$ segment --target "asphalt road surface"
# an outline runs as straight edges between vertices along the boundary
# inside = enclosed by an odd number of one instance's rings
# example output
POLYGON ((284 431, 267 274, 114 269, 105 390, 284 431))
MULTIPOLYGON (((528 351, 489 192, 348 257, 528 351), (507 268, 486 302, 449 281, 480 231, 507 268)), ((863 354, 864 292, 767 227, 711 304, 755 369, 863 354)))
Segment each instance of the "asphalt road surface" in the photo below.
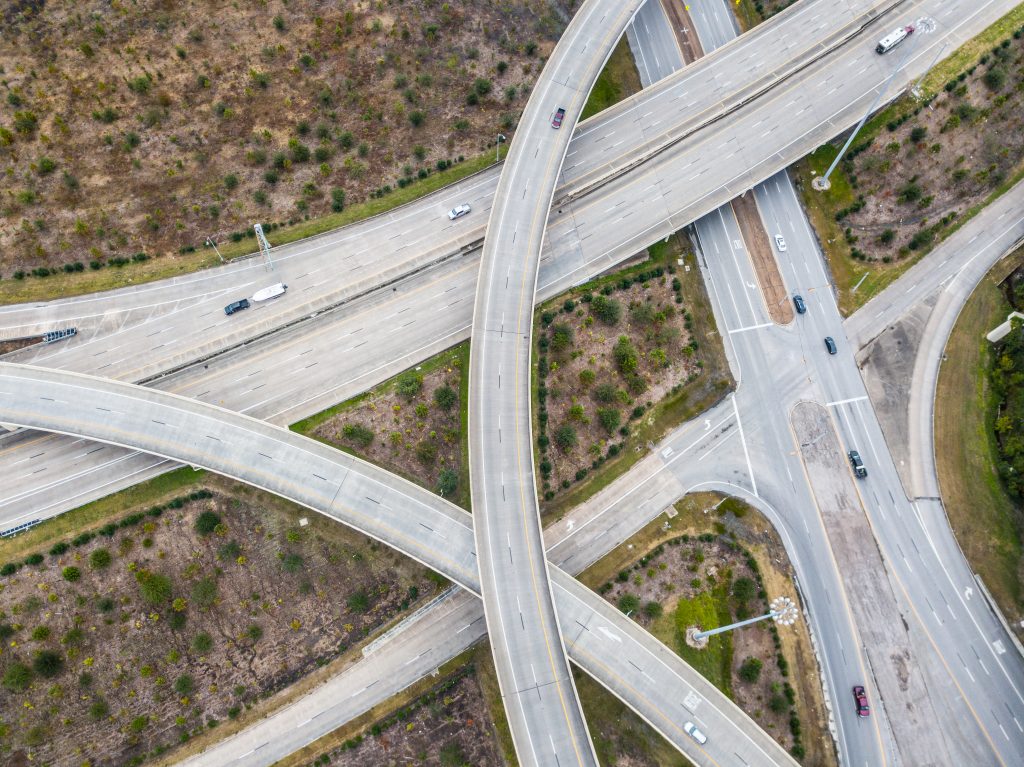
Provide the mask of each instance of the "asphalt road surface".
POLYGON ((549 58, 528 101, 506 159, 492 206, 485 237, 475 300, 469 371, 468 444, 473 520, 485 615, 499 684, 519 762, 524 765, 598 765, 576 692, 553 599, 542 537, 534 467, 530 398, 530 370, 533 309, 542 247, 551 201, 574 126, 602 67, 643 0, 589 0, 580 7, 549 58))

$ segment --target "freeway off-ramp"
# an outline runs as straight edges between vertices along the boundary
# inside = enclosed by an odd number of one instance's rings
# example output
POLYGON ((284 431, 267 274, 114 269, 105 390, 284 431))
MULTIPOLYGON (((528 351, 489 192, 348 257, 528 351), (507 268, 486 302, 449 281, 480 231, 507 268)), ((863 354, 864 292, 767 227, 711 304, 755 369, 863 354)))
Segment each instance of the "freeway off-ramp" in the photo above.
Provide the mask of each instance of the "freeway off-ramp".
MULTIPOLYGON (((385 471, 285 429, 175 395, 95 377, 0 363, 0 421, 130 446, 218 472, 281 495, 369 534, 439 571, 475 593, 479 593, 471 516, 448 502, 385 471)), ((712 685, 602 599, 553 567, 554 595, 565 626, 572 628, 566 647, 576 662, 635 709, 681 751, 699 760, 706 756, 721 764, 795 764, 788 754, 712 685), (702 749, 679 729, 679 716, 693 716, 723 736, 702 749)))

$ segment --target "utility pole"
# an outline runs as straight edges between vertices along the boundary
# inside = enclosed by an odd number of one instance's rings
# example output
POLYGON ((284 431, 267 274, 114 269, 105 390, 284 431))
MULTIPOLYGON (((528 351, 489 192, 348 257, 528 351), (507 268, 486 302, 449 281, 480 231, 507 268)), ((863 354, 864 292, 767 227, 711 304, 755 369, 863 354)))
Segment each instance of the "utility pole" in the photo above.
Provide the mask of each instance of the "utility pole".
POLYGON ((207 246, 212 247, 215 251, 219 258, 221 263, 225 263, 223 256, 220 253, 212 236, 206 239, 207 246))
POLYGON ((496 142, 496 163, 500 160, 500 145, 506 141, 506 136, 503 134, 498 134, 496 142))
POLYGON ((274 268, 271 255, 271 247, 265 236, 262 228, 260 224, 256 222, 254 229, 256 236, 265 259, 265 267, 267 271, 273 271, 274 268))
POLYGON ((763 615, 737 622, 721 627, 705 631, 701 631, 698 627, 691 627, 687 629, 686 636, 687 644, 699 648, 706 646, 709 637, 771 618, 776 624, 788 626, 793 624, 799 616, 799 609, 792 599, 783 595, 774 599, 770 605, 770 611, 763 615))
MULTIPOLYGON (((815 177, 812 182, 812 187, 820 192, 830 189, 830 176, 852 143, 854 139, 875 109, 891 83, 909 59, 916 46, 912 39, 902 58, 889 77, 880 88, 874 100, 851 134, 846 142, 823 176, 815 177)), ((922 17, 913 26, 912 35, 916 38, 927 34, 934 30, 937 22, 928 17, 922 17)))

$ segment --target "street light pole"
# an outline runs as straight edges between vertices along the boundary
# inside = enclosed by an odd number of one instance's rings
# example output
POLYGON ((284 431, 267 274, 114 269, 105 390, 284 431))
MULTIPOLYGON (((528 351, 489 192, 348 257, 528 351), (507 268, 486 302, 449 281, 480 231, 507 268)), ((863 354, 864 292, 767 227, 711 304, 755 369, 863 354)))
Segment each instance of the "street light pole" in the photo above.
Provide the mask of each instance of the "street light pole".
POLYGON ((778 625, 792 625, 799 616, 799 609, 791 598, 782 596, 774 599, 770 605, 770 611, 766 614, 705 631, 700 631, 698 627, 692 627, 687 630, 686 638, 688 643, 697 647, 705 646, 709 637, 771 618, 778 625))
POLYGON ((221 263, 225 263, 225 262, 217 247, 215 242, 212 237, 207 237, 206 244, 214 249, 219 258, 221 263))
MULTIPOLYGON (((823 176, 815 177, 812 182, 812 187, 820 192, 830 189, 830 176, 870 116, 875 110, 879 102, 893 80, 905 65, 916 46, 913 39, 905 52, 903 57, 888 78, 881 87, 872 103, 855 128, 823 176)), ((922 36, 932 31, 935 27, 935 21, 927 17, 923 17, 915 23, 913 31, 916 36, 922 36)))

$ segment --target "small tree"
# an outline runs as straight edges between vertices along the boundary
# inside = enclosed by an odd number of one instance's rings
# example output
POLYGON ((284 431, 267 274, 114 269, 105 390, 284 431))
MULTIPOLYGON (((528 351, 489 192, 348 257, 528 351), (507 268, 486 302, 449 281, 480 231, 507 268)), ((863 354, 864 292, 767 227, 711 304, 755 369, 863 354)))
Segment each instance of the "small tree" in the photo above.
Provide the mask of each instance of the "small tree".
POLYGON ((602 426, 609 434, 613 433, 619 428, 621 421, 621 414, 619 410, 615 408, 599 408, 597 411, 598 420, 602 426))
POLYGON ((89 716, 95 721, 101 720, 108 716, 110 711, 109 704, 101 697, 95 700, 89 707, 89 716))
POLYGON ((52 650, 43 650, 38 653, 33 661, 33 669, 36 673, 45 678, 52 678, 57 676, 63 671, 65 663, 63 656, 59 652, 52 650))
POLYGON ((741 603, 745 603, 753 599, 757 592, 757 587, 754 581, 748 577, 740 577, 733 584, 732 591, 734 598, 741 603))
POLYGON ((190 694, 194 688, 194 679, 190 676, 186 674, 178 677, 174 684, 174 688, 177 693, 182 696, 185 696, 190 694))
POLYGON ((361 424, 345 424, 341 432, 345 438, 362 447, 368 447, 372 442, 375 436, 372 430, 361 424))
POLYGON ((738 674, 741 679, 749 683, 753 683, 757 681, 761 672, 763 665, 762 660, 752 657, 748 657, 739 668, 738 674))
POLYGON ((658 601, 649 601, 644 606, 643 611, 648 618, 655 619, 659 617, 663 614, 663 606, 658 601))
POLYGON ((169 602, 172 597, 172 583, 167 576, 143 570, 135 574, 143 599, 152 606, 160 606, 169 602))
POLYGON ((600 321, 605 324, 611 326, 617 325, 621 318, 622 310, 621 304, 617 301, 601 294, 593 297, 590 305, 592 314, 600 321))
POLYGON ((563 452, 567 452, 573 449, 578 443, 578 439, 576 431, 570 424, 564 424, 556 430, 554 437, 555 443, 563 452))
POLYGON ((192 647, 193 651, 202 654, 209 652, 213 647, 213 640, 209 633, 203 632, 199 632, 194 638, 192 642, 192 647))
POLYGON ((400 375, 397 380, 396 386, 396 390, 399 394, 407 399, 411 399, 420 393, 423 383, 423 376, 413 371, 409 371, 400 375))
POLYGON ((91 553, 89 558, 90 566, 95 569, 105 569, 112 563, 112 556, 108 550, 104 548, 98 548, 91 553))
POLYGON ((563 353, 569 350, 573 343, 574 337, 573 331, 571 326, 565 323, 558 323, 553 326, 550 344, 550 347, 553 353, 563 353))
POLYGON ((214 532, 217 526, 221 521, 220 517, 215 512, 207 510, 200 513, 195 522, 195 530, 201 535, 205 536, 214 532))
POLYGON ((458 397, 457 393, 449 386, 445 385, 434 391, 434 401, 440 408, 446 412, 450 411, 453 406, 457 403, 458 397))
POLYGON ((640 606, 640 600, 638 596, 629 593, 625 593, 620 597, 617 603, 618 608, 624 613, 634 613, 640 606))
POLYGON ((451 469, 443 469, 439 475, 436 488, 439 495, 443 497, 449 497, 457 490, 459 478, 458 473, 451 469))
POLYGON ((62 569, 62 575, 64 579, 70 582, 75 582, 79 580, 81 576, 81 572, 79 568, 73 566, 69 566, 62 569))

